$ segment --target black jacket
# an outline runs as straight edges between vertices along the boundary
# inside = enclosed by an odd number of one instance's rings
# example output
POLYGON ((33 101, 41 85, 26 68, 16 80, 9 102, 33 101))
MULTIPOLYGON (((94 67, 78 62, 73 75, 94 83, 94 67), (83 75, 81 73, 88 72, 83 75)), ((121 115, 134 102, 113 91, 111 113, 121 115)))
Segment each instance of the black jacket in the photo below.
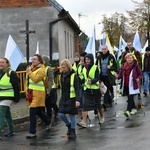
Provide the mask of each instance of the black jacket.
POLYGON ((76 101, 79 101, 79 81, 77 75, 75 75, 74 85, 76 96, 75 98, 70 98, 70 83, 71 75, 75 72, 73 71, 70 72, 66 75, 65 76, 62 72, 60 80, 61 84, 60 89, 61 87, 61 97, 59 107, 59 111, 60 113, 71 114, 77 114, 78 112, 77 108, 75 107, 76 101))

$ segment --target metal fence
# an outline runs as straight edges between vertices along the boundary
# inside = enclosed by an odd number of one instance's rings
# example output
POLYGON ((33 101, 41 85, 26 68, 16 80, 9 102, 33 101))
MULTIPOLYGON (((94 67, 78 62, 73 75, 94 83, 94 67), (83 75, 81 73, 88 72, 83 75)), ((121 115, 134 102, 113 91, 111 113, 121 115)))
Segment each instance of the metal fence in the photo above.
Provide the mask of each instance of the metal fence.
MULTIPOLYGON (((18 71, 16 72, 19 77, 20 81, 20 93, 25 93, 26 89, 25 90, 26 84, 26 71, 18 71)), ((59 84, 59 78, 60 74, 56 74, 58 75, 56 76, 55 80, 56 84, 59 84)), ((59 73, 61 72, 61 71, 60 67, 57 68, 59 71, 59 73)), ((54 72, 56 68, 55 68, 53 68, 54 72)))

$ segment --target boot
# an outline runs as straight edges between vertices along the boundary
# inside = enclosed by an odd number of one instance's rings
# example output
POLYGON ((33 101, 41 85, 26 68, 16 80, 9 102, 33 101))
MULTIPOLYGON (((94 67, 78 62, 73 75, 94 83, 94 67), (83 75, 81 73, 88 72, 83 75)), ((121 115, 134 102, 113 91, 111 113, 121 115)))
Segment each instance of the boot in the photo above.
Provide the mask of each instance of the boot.
POLYGON ((65 126, 69 127, 68 128, 67 134, 68 136, 71 132, 71 125, 70 124, 65 126))
POLYGON ((68 134, 68 139, 75 139, 76 138, 75 129, 72 129, 71 127, 71 131, 69 135, 68 134))

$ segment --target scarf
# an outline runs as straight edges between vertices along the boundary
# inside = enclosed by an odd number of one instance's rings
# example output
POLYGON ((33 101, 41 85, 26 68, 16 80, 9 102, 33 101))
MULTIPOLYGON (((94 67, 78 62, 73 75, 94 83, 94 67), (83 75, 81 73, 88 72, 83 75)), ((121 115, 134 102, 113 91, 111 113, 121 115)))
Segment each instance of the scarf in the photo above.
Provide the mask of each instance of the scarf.
POLYGON ((135 63, 134 64, 134 60, 133 62, 129 64, 130 63, 125 62, 124 65, 124 69, 127 70, 131 70, 133 67, 135 63))
POLYGON ((41 67, 41 64, 39 64, 36 66, 31 65, 31 71, 34 72, 35 71, 41 67))

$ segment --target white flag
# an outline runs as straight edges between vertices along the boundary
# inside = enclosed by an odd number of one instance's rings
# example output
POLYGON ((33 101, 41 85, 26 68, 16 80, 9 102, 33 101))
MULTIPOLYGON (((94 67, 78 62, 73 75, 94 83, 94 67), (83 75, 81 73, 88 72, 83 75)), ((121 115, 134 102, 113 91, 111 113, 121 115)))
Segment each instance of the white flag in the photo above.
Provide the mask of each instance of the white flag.
POLYGON ((90 53, 92 53, 94 57, 94 62, 95 60, 96 49, 95 46, 95 30, 94 28, 92 35, 89 39, 88 43, 86 47, 85 52, 90 53))
POLYGON ((133 42, 133 46, 137 51, 141 52, 142 48, 141 46, 140 37, 138 31, 136 31, 133 42))
POLYGON ((141 53, 145 53, 146 51, 145 50, 147 46, 148 48, 148 40, 147 40, 143 48, 142 49, 141 53))
POLYGON ((10 62, 11 66, 11 69, 15 71, 16 71, 17 68, 21 62, 24 57, 24 56, 15 42, 11 36, 12 35, 9 35, 6 47, 5 56, 10 62))

